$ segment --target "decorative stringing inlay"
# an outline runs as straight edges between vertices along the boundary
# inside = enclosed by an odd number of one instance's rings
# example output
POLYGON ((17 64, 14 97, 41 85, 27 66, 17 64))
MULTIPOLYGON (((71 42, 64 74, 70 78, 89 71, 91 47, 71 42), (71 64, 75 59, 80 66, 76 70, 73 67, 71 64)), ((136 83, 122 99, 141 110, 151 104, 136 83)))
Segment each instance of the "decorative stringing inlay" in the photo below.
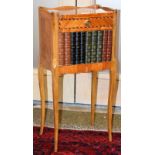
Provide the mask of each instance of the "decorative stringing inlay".
POLYGON ((113 25, 113 15, 111 14, 95 14, 93 17, 92 15, 90 16, 81 15, 78 17, 77 15, 73 16, 65 16, 67 15, 60 16, 59 21, 59 28, 61 32, 65 32, 82 31, 97 30, 112 29, 113 25), (89 22, 89 24, 85 24, 88 22, 89 22))

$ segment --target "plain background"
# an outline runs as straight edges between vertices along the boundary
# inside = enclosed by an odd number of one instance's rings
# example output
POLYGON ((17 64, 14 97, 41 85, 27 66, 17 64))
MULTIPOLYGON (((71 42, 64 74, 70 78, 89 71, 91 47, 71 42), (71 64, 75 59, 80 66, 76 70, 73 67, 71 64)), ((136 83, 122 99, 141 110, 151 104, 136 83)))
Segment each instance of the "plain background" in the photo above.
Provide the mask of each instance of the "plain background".
MULTIPOLYGON (((139 0, 127 0, 122 2, 121 7, 122 11, 121 22, 121 46, 122 52, 121 56, 122 75, 121 74, 122 84, 122 155, 151 155, 155 154, 154 144, 155 134, 155 127, 154 123, 155 115, 154 108, 155 110, 155 75, 154 71, 155 61, 155 48, 154 43, 155 29, 154 14, 155 16, 154 1, 152 0, 143 1, 139 0)), ((29 155, 33 154, 33 133, 32 128, 33 124, 32 119, 33 119, 32 112, 32 96, 33 60, 33 6, 32 1, 27 1, 15 0, 13 1, 1 1, 0 18, 1 19, 0 30, 0 98, 0 154, 5 155, 15 154, 16 155, 29 155)))

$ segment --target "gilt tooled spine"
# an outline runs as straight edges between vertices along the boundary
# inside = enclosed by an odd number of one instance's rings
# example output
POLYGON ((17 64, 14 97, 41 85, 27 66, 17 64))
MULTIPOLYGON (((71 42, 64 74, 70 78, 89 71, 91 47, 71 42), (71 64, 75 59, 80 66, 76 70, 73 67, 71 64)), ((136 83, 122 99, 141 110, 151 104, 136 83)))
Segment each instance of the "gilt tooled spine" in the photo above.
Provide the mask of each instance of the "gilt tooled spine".
POLYGON ((107 61, 107 52, 108 38, 108 30, 104 30, 103 41, 103 46, 102 57, 102 61, 107 61))
POLYGON ((70 54, 71 56, 71 46, 70 48, 71 44, 71 37, 69 32, 66 32, 65 35, 65 56, 64 61, 65 65, 70 65, 71 63, 70 54))
POLYGON ((85 52, 86 54, 85 59, 85 63, 91 63, 91 57, 92 43, 92 32, 86 32, 86 42, 85 49, 86 47, 85 52))
POLYGON ((95 63, 97 60, 97 45, 98 35, 98 31, 93 31, 92 34, 92 43, 91 56, 91 63, 95 63))
POLYGON ((70 46, 71 48, 71 52, 70 56, 71 64, 76 64, 76 33, 75 32, 71 32, 70 35, 71 42, 70 46))
POLYGON ((65 64, 64 60, 65 56, 65 34, 61 32, 59 32, 58 43, 59 41, 58 45, 59 43, 59 48, 58 46, 59 50, 58 54, 59 60, 59 65, 64 65, 65 64))
POLYGON ((103 31, 98 31, 97 42, 97 62, 102 62, 102 56, 103 42, 103 31))
POLYGON ((75 56, 75 64, 79 64, 80 62, 81 54, 80 56, 81 52, 80 54, 81 50, 81 32, 76 32, 76 40, 75 45, 76 43, 75 56))
POLYGON ((112 30, 108 30, 108 37, 107 50, 107 61, 111 61, 112 51, 112 30))
POLYGON ((85 52, 86 38, 86 32, 81 32, 80 46, 80 62, 78 63, 85 63, 85 52))

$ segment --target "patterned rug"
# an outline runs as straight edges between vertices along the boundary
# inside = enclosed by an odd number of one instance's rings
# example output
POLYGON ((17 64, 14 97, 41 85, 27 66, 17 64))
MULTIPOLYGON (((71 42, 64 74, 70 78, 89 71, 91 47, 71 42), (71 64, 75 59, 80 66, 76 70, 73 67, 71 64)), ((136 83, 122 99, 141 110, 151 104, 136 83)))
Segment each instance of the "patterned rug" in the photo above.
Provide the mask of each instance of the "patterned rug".
POLYGON ((121 134, 119 133, 113 133, 113 141, 111 142, 108 141, 108 136, 107 132, 97 131, 83 131, 77 130, 59 129, 59 140, 58 153, 53 153, 54 141, 53 136, 53 129, 51 128, 45 128, 44 130, 44 134, 40 136, 39 133, 39 127, 34 127, 33 130, 33 155, 121 155, 121 134))

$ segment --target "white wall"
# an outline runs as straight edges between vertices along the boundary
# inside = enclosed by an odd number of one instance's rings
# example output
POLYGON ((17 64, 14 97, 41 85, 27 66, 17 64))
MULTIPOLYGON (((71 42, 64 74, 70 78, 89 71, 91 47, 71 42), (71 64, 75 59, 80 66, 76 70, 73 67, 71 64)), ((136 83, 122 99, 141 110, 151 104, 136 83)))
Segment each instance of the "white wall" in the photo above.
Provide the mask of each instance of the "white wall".
POLYGON ((96 0, 96 4, 101 4, 101 5, 113 8, 121 10, 121 0, 96 0))

